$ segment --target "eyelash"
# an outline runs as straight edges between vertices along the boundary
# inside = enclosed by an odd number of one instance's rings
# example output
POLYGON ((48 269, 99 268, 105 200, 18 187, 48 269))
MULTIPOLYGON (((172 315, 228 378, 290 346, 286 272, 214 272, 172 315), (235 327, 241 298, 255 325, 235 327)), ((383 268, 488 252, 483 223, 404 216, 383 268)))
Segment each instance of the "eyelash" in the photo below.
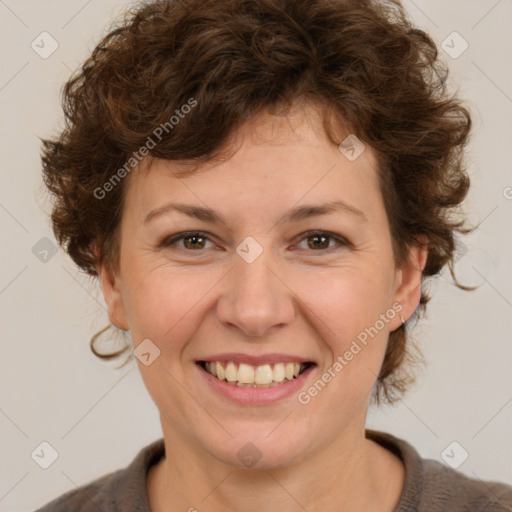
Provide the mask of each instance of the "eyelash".
MULTIPOLYGON (((159 246, 159 248, 168 248, 174 245, 179 241, 189 237, 198 236, 211 242, 211 241, 207 233, 198 231, 192 231, 188 232, 181 232, 164 239, 159 246)), ((335 240, 339 245, 341 247, 347 247, 351 245, 347 240, 340 236, 326 231, 309 231, 302 234, 299 242, 315 236, 323 236, 327 238, 335 240)), ((330 254, 337 247, 331 247, 326 249, 321 249, 317 251, 312 250, 309 252, 318 252, 326 254, 330 254)), ((207 249, 197 249, 197 250, 182 248, 181 247, 177 249, 187 252, 202 252, 207 249)))

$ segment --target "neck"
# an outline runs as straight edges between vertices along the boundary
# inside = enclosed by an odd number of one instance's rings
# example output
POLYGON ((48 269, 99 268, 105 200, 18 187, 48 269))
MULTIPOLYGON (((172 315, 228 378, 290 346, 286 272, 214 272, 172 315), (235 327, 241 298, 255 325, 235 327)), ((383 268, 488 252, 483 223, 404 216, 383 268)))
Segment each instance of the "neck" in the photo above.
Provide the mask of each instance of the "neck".
POLYGON ((223 510, 235 510, 279 512, 306 510, 313 512, 333 509, 346 511, 393 511, 401 493, 404 479, 404 469, 401 461, 389 451, 364 436, 364 427, 356 434, 341 436, 324 449, 306 457, 294 464, 266 469, 239 469, 203 455, 190 448, 183 438, 164 431, 166 455, 148 474, 148 493, 152 512, 199 511, 217 512, 223 510))

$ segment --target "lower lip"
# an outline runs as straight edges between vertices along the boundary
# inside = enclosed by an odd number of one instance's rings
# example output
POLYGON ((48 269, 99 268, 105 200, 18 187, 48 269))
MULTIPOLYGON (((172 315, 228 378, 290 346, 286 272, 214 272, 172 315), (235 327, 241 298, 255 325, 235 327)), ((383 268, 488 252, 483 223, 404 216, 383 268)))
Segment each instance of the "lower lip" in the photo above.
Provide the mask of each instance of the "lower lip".
POLYGON ((265 388, 253 388, 236 386, 220 380, 209 373, 198 364, 196 364, 199 372, 213 391, 225 397, 234 402, 245 405, 264 405, 277 402, 297 393, 303 386, 310 373, 314 370, 315 366, 311 366, 296 378, 290 381, 286 381, 276 386, 265 388))

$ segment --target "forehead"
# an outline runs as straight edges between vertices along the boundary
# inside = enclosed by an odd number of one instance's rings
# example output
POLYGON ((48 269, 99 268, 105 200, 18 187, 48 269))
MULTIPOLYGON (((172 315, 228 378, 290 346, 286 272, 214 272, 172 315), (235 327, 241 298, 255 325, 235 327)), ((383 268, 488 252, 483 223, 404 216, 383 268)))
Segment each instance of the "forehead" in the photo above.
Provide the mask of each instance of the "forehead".
MULTIPOLYGON (((125 207, 145 211, 178 198, 197 205, 207 205, 232 211, 249 211, 260 216, 266 207, 278 212, 280 206, 290 206, 300 203, 325 202, 347 197, 347 202, 357 203, 359 209, 372 208, 371 203, 377 201, 379 191, 376 158, 371 148, 366 145, 363 152, 352 161, 334 144, 326 137, 322 124, 321 111, 312 107, 299 105, 284 116, 262 112, 256 115, 235 131, 226 143, 223 158, 196 165, 189 161, 147 160, 131 173, 125 195, 125 207)), ((350 131, 342 127, 339 131, 343 140, 350 135, 350 131)))

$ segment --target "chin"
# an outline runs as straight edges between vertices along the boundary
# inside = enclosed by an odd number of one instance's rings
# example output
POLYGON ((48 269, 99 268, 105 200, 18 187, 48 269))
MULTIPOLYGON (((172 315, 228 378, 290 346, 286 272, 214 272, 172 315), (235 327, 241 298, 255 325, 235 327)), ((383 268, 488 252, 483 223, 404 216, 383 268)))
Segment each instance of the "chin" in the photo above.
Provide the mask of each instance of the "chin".
POLYGON ((266 423, 263 429, 260 423, 248 425, 246 421, 238 429, 230 428, 230 434, 234 437, 227 439, 224 435, 221 443, 216 439, 209 438, 202 443, 205 451, 209 452, 213 457, 226 464, 241 469, 270 469, 282 466, 288 466, 296 463, 305 456, 306 447, 311 444, 311 431, 298 429, 296 425, 292 426, 295 432, 291 433, 284 425, 279 426, 275 423, 270 424, 266 423))

